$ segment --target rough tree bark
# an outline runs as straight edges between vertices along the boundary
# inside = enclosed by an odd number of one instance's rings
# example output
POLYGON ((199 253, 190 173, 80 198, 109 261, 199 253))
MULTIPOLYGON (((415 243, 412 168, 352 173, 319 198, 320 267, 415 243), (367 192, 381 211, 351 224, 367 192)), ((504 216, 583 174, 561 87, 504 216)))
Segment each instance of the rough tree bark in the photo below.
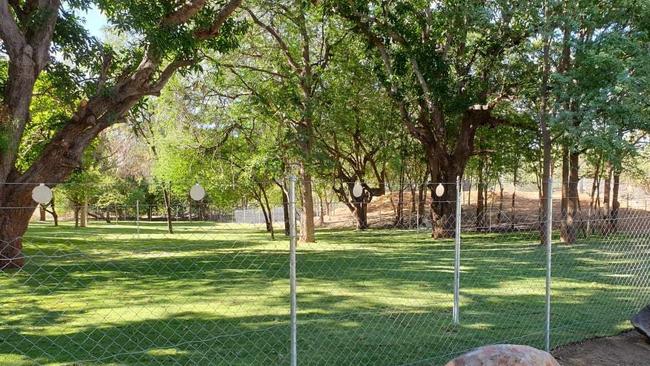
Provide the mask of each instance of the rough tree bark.
POLYGON ((84 200, 81 206, 80 219, 79 227, 83 228, 87 227, 88 213, 88 204, 87 200, 84 199, 84 200))

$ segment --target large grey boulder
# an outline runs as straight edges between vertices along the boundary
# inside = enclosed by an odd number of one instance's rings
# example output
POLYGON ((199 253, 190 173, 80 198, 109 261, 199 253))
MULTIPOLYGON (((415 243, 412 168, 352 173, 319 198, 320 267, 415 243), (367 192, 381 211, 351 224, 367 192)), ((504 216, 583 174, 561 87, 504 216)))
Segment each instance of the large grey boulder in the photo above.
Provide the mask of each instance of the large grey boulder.
POLYGON ((632 325, 640 332, 646 336, 646 337, 650 337, 650 305, 648 305, 634 316, 631 320, 632 325))
POLYGON ((455 359, 447 363, 445 366, 560 366, 558 362, 548 353, 528 346, 518 345, 492 345, 478 348, 455 359))

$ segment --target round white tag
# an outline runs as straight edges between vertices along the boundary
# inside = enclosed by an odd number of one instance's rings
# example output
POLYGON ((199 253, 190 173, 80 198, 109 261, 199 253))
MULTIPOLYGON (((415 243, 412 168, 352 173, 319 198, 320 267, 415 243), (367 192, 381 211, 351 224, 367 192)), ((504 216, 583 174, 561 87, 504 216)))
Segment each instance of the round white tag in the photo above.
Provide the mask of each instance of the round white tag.
POLYGON ((49 203, 52 199, 53 195, 52 191, 49 187, 44 184, 41 184, 37 186, 32 190, 32 199, 36 202, 44 205, 49 203))
POLYGON ((190 196, 193 200, 197 201, 201 201, 205 196, 206 194, 205 190, 200 184, 196 183, 190 190, 190 196))

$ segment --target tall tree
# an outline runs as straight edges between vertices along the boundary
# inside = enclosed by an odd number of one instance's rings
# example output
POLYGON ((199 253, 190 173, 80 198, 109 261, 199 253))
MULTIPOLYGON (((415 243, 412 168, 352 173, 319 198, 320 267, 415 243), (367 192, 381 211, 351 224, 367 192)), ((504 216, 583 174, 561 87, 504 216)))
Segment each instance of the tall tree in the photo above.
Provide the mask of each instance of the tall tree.
MULTIPOLYGON (((274 2, 260 1, 255 8, 246 9, 250 17, 262 32, 262 47, 268 52, 266 59, 261 63, 257 52, 247 53, 238 61, 238 66, 266 74, 271 73, 283 89, 270 98, 250 83, 251 91, 271 109, 274 114, 294 130, 294 143, 297 144, 299 157, 297 162, 300 178, 299 182, 302 204, 301 225, 300 235, 303 242, 315 242, 315 234, 312 162, 314 158, 314 125, 316 100, 320 85, 322 72, 327 66, 331 55, 330 51, 332 42, 329 38, 329 18, 317 7, 304 0, 287 0, 274 2)), ((259 45, 254 45, 254 50, 260 50, 259 45)))
POLYGON ((500 124, 505 122, 496 112, 499 103, 510 94, 511 81, 504 77, 503 70, 507 69, 507 58, 530 34, 536 8, 513 2, 492 2, 474 1, 437 3, 433 6, 427 2, 333 1, 336 10, 344 17, 350 20, 359 34, 363 35, 368 45, 378 57, 377 74, 386 87, 399 110, 402 121, 410 133, 422 144, 433 182, 445 184, 445 193, 440 197, 432 194, 431 212, 434 238, 453 235, 456 188, 456 177, 463 175, 466 164, 474 149, 474 137, 478 128, 500 124))
POLYGON ((172 0, 156 1, 95 1, 97 5, 120 31, 138 35, 128 49, 118 52, 88 37, 76 14, 90 5, 90 1, 63 1, 59 0, 25 1, 0 0, 0 38, 2 42, 2 51, 8 58, 7 78, 3 85, 0 107, 0 129, 3 143, 0 158, 0 207, 29 207, 11 215, 0 215, 0 268, 22 267, 24 263, 21 239, 36 204, 31 199, 31 183, 39 182, 58 183, 66 179, 79 165, 84 150, 99 133, 115 123, 146 96, 157 95, 176 71, 196 65, 205 49, 224 51, 234 47, 239 28, 231 16, 243 0, 212 1, 197 0, 180 3, 172 0), (78 100, 73 113, 63 120, 33 163, 22 169, 17 166, 17 158, 21 149, 22 137, 29 125, 35 85, 43 73, 58 71, 63 80, 73 80, 66 85, 78 85, 78 100))

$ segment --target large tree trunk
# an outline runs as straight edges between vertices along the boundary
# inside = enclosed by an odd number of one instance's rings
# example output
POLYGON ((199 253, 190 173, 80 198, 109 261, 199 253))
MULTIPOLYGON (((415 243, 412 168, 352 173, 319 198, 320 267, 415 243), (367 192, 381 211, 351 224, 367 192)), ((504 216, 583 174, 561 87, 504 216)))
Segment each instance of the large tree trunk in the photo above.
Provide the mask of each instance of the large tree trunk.
POLYGON ((301 190, 302 205, 301 224, 300 238, 301 242, 310 243, 315 242, 314 205, 312 187, 312 177, 307 171, 303 163, 300 167, 301 182, 300 186, 301 190))
POLYGON ((353 203, 354 208, 353 213, 356 220, 356 230, 365 230, 369 228, 367 215, 368 211, 368 203, 362 200, 354 200, 353 203))
POLYGON ((24 185, 5 186, 0 192, 0 207, 20 207, 18 208, 2 209, 0 216, 0 270, 16 268, 22 268, 25 262, 22 250, 22 238, 27 229, 32 214, 37 205, 31 198, 31 190, 34 186, 24 185))
POLYGON ((432 184, 430 188, 432 197, 431 208, 432 232, 432 237, 436 239, 441 238, 453 238, 455 231, 455 204, 457 192, 455 175, 452 175, 452 178, 446 179, 442 182, 445 188, 442 196, 438 197, 435 193, 437 183, 432 184))
POLYGON ((562 165, 562 191, 561 214, 561 240, 566 244, 572 244, 576 241, 578 225, 576 223, 579 207, 579 195, 578 191, 579 169, 579 152, 569 152, 569 146, 563 146, 562 165))
POLYGON ((88 213, 88 203, 85 199, 81 206, 80 219, 80 221, 79 226, 83 228, 87 227, 88 213))

